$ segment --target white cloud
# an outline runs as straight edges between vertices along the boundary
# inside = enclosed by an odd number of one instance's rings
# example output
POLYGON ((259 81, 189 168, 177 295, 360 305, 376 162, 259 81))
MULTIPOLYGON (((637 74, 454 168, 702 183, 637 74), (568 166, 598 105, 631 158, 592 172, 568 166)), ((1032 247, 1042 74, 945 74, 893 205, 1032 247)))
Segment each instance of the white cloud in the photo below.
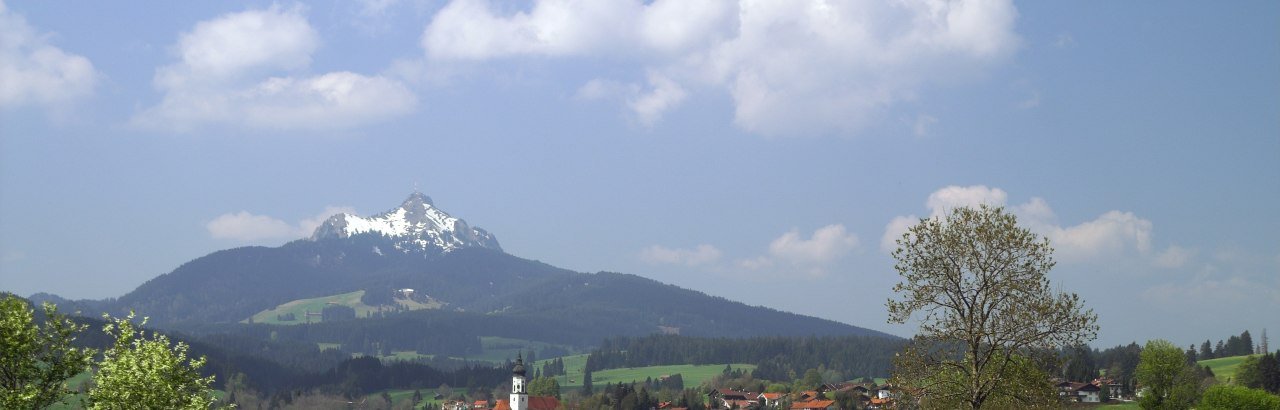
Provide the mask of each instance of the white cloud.
POLYGON ((972 207, 984 204, 994 206, 1003 206, 1007 199, 1007 193, 999 188, 992 188, 982 185, 976 185, 967 187, 951 186, 940 189, 930 194, 926 202, 926 206, 931 212, 930 217, 937 217, 947 214, 953 209, 963 207, 972 207))
POLYGON ((28 24, 25 17, 10 10, 0 1, 0 108, 5 108, 34 105, 56 108, 92 94, 99 75, 89 60, 82 56, 66 52, 47 43, 50 35, 38 33, 36 29, 28 24))
POLYGON ((251 241, 289 237, 296 233, 296 228, 285 222, 268 216, 251 214, 246 211, 235 213, 223 214, 207 223, 206 228, 213 237, 219 239, 229 239, 241 241, 251 241))
POLYGON ((654 245, 644 249, 640 253, 640 258, 647 263, 656 264, 675 264, 691 266, 699 266, 713 264, 719 261, 721 255, 721 251, 712 245, 702 244, 693 249, 683 249, 669 248, 658 245, 654 245))
MULTIPOLYGON (((1104 213, 1095 219, 1071 226, 1058 225, 1056 214, 1043 198, 1034 197, 1025 203, 1007 208, 1019 217, 1019 224, 1049 239, 1055 250, 1055 257, 1059 260, 1075 262, 1134 253, 1146 255, 1151 249, 1152 223, 1132 213, 1113 210, 1104 213)), ((1005 206, 1009 195, 1001 189, 978 185, 969 187, 949 186, 938 190, 931 194, 925 203, 930 212, 930 218, 939 218, 955 208, 983 204, 994 206, 1005 206)), ((895 217, 887 225, 881 240, 881 249, 887 253, 897 247, 893 242, 920 219, 913 215, 895 217)))
POLYGON ((330 206, 320 213, 312 217, 301 220, 295 225, 276 218, 264 215, 256 215, 245 211, 223 214, 206 223, 206 228, 213 238, 247 242, 276 239, 295 239, 310 236, 328 217, 341 213, 355 213, 351 207, 336 207, 330 206))
POLYGON ((770 268, 776 265, 784 263, 790 268, 798 269, 811 276, 818 277, 826 275, 826 266, 857 248, 860 242, 856 235, 847 231, 843 225, 835 224, 819 228, 806 240, 798 230, 789 231, 772 241, 769 247, 768 255, 739 260, 738 266, 746 269, 755 270, 770 268))
POLYGON ((1154 256, 1152 263, 1157 267, 1166 268, 1179 268, 1185 266, 1190 259, 1195 254, 1194 250, 1181 247, 1174 245, 1170 245, 1166 250, 1154 256))
POLYGON ((636 24, 634 18, 640 6, 633 2, 612 2, 557 0, 537 2, 531 11, 515 13, 509 16, 499 16, 488 2, 480 0, 454 0, 439 11, 427 27, 422 39, 422 45, 429 56, 437 59, 478 60, 523 55, 542 55, 559 56, 606 50, 610 46, 627 42, 624 38, 632 33, 636 24))
POLYGON ((631 86, 615 81, 597 78, 584 83, 575 94, 575 98, 586 101, 592 101, 613 98, 638 93, 637 87, 631 86))
POLYGON ((255 128, 285 130, 312 130, 348 127, 385 120, 408 113, 417 106, 417 98, 402 82, 383 76, 369 76, 343 71, 307 76, 296 73, 310 66, 312 55, 320 46, 320 35, 309 25, 300 7, 284 8, 277 5, 265 10, 252 10, 224 15, 198 24, 190 31, 181 35, 175 49, 179 62, 157 69, 154 81, 156 87, 164 93, 162 102, 134 117, 134 124, 150 128, 186 130, 212 124, 225 124, 255 128))
POLYGON ((326 206, 324 210, 310 218, 303 219, 297 223, 298 232, 303 236, 309 236, 326 220, 330 217, 339 214, 351 214, 355 216, 356 212, 354 208, 347 206, 326 206))
POLYGON ((641 123, 647 126, 651 126, 659 120, 664 112, 677 106, 686 98, 686 92, 680 85, 659 74, 651 74, 648 80, 652 89, 647 93, 640 95, 636 98, 629 101, 629 106, 637 116, 641 123))
MULTIPOLYGON (((1020 40, 1013 30, 1017 12, 1008 0, 873 2, 781 2, 743 1, 694 2, 674 0, 610 2, 606 3, 577 0, 537 0, 528 11, 505 12, 483 0, 453 0, 441 10, 424 30, 421 43, 428 58, 437 62, 472 61, 533 56, 631 59, 647 73, 660 72, 677 89, 686 90, 695 84, 727 91, 735 103, 735 123, 745 130, 771 136, 856 131, 893 104, 914 98, 920 88, 930 84, 952 82, 1002 60, 1017 48, 1020 40)), ((643 120, 650 111, 636 110, 643 120)))
POLYGON ((883 252, 890 253, 897 248, 897 240, 902 238, 909 228, 919 222, 920 218, 914 214, 907 216, 899 216, 892 219, 886 226, 885 231, 881 239, 880 248, 883 252))
POLYGON ((819 264, 829 262, 849 252, 858 246, 859 241, 856 235, 847 232, 843 225, 836 224, 825 226, 816 230, 809 239, 804 239, 796 229, 782 235, 771 243, 769 249, 770 256, 798 263, 819 264))

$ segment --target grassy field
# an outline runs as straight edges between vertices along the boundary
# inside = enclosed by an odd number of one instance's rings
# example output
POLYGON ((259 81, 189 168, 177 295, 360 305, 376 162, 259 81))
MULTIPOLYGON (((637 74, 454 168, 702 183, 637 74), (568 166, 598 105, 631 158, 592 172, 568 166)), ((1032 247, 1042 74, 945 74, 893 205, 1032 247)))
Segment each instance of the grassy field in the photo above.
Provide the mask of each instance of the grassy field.
POLYGON ((1208 366, 1213 372, 1217 380, 1222 383, 1229 383, 1234 376, 1238 365, 1248 356, 1234 356, 1205 360, 1196 362, 1201 366, 1208 366))
MULTIPOLYGON (((634 368, 611 369, 594 372, 592 377, 594 386, 600 386, 606 383, 631 382, 642 382, 647 378, 658 379, 662 376, 681 374, 686 388, 695 388, 723 371, 725 365, 665 365, 634 368)), ((576 388, 582 386, 582 376, 588 354, 580 354, 561 357, 567 374, 563 376, 558 376, 557 380, 562 388, 576 388)), ((732 368, 751 372, 757 366, 748 364, 731 364, 732 368)), ((549 360, 539 360, 534 365, 539 368, 549 360)))
MULTIPOLYGON (((387 390, 392 400, 393 405, 410 400, 412 398, 414 390, 408 389, 387 390)), ((424 400, 415 408, 422 409, 428 404, 435 405, 439 405, 442 400, 437 400, 433 399, 435 393, 435 389, 421 389, 420 392, 424 400)), ((376 401, 381 400, 381 392, 365 396, 367 401, 376 401)))
MULTIPOLYGON (((370 313, 379 311, 380 307, 367 305, 361 302, 361 297, 365 294, 364 289, 352 292, 314 298, 294 300, 280 305, 272 309, 265 310, 252 315, 251 320, 255 323, 278 324, 298 324, 307 323, 306 313, 311 312, 315 314, 321 312, 326 305, 333 304, 347 306, 355 309, 357 317, 364 317, 370 313), (278 320, 278 315, 290 314, 294 314, 295 320, 289 321, 278 320)), ((433 300, 427 303, 423 303, 398 297, 395 302, 409 310, 430 309, 440 308, 442 304, 433 300)), ((319 316, 312 316, 312 322, 319 322, 319 316)), ((246 319, 241 323, 248 323, 250 319, 246 319)))
MULTIPOLYGON (((499 364, 510 360, 514 361, 518 354, 525 353, 531 350, 536 352, 548 347, 557 347, 572 351, 578 350, 570 346, 552 344, 538 341, 490 336, 481 336, 482 354, 451 358, 499 364)), ((409 360, 428 359, 433 356, 420 354, 415 351, 393 351, 391 355, 379 357, 384 360, 409 360)), ((338 348, 338 344, 319 343, 320 349, 333 348, 338 348)), ((583 364, 577 364, 580 369, 585 362, 585 355, 581 355, 583 364)), ((545 360, 540 360, 538 366, 546 362, 545 360)))

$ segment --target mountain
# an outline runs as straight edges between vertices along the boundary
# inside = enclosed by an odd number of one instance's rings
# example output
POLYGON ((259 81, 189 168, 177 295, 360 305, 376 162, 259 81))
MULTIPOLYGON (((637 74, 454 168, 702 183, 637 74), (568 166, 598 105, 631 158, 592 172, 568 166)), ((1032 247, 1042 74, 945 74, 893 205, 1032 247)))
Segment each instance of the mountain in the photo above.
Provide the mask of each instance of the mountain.
MULTIPOLYGON (((395 289, 411 288, 445 304, 441 310, 405 312, 378 319, 357 320, 365 337, 400 338, 440 332, 426 323, 446 324, 452 334, 518 337, 583 346, 609 337, 646 335, 663 330, 692 336, 733 337, 780 335, 890 335, 837 322, 748 305, 632 275, 603 272, 591 274, 575 272, 503 253, 495 236, 435 207, 427 196, 415 193, 394 209, 368 218, 343 213, 329 218, 310 238, 296 240, 278 247, 244 247, 220 251, 192 260, 107 304, 119 315, 133 309, 159 326, 188 328, 221 324, 231 326, 253 314, 292 300, 365 290, 368 301, 392 294, 395 289)), ((352 331, 345 325, 338 325, 335 334, 352 331)))
POLYGON ((495 237, 482 229, 468 226, 464 220, 456 218, 437 208, 429 197, 415 191, 398 208, 367 218, 344 213, 329 217, 312 235, 311 240, 316 241, 339 238, 345 238, 370 233, 374 233, 394 238, 394 249, 404 252, 428 252, 433 250, 444 252, 470 247, 479 247, 497 250, 502 250, 495 237))

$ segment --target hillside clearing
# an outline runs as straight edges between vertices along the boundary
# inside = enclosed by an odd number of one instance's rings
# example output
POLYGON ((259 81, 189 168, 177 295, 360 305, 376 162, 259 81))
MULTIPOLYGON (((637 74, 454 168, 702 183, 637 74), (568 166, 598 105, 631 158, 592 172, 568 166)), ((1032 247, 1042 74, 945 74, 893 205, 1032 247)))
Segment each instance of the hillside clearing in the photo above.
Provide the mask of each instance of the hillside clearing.
MULTIPOLYGON (((356 311, 356 318, 368 317, 371 312, 393 312, 396 308, 389 306, 371 306, 363 303, 361 299, 365 293, 364 289, 341 294, 294 300, 280 305, 272 309, 261 311, 240 322, 243 323, 255 323, 293 325, 320 321, 319 313, 328 305, 338 305, 350 307, 356 311), (280 320, 282 316, 293 315, 293 320, 280 320), (309 322, 307 317, 308 311, 312 316, 309 322)), ((425 303, 404 298, 394 298, 399 307, 408 310, 437 309, 444 305, 433 299, 425 303)))
POLYGON ((1243 355, 1241 356, 1235 356, 1212 359, 1198 361, 1197 364, 1201 366, 1208 366, 1212 371, 1219 382, 1224 383, 1229 383, 1233 378, 1240 363, 1247 357, 1253 355, 1243 355))

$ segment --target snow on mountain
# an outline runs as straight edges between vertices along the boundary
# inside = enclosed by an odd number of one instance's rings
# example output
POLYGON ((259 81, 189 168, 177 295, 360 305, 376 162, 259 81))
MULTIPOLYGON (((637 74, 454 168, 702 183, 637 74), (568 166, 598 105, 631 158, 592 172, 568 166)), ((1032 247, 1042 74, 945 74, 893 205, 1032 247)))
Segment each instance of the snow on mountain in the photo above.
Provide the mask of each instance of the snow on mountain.
POLYGON ((483 229, 468 226, 462 219, 456 218, 435 207, 431 199, 422 193, 414 192, 399 207, 371 217, 363 217, 345 213, 332 216, 318 227, 310 239, 314 241, 330 238, 343 238, 366 233, 377 233, 392 238, 397 249, 404 251, 424 251, 433 249, 445 252, 467 247, 481 247, 502 250, 495 237, 483 229))

